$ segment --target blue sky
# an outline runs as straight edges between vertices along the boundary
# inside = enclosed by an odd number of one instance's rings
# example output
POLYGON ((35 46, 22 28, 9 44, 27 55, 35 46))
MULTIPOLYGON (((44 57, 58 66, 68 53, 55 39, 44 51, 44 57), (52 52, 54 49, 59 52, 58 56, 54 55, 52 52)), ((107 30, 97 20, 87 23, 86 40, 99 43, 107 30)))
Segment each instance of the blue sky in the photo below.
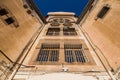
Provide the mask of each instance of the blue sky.
POLYGON ((77 16, 79 16, 88 2, 90 0, 34 0, 34 2, 37 6, 41 12, 43 16, 46 16, 48 12, 56 12, 60 11, 67 12, 75 12, 77 16))

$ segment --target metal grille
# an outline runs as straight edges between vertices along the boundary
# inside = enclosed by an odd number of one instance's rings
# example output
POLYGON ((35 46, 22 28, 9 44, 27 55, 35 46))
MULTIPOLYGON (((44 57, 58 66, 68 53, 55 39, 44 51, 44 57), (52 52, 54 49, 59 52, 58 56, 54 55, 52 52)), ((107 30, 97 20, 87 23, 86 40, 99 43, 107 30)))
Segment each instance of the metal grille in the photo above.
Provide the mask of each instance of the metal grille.
POLYGON ((80 45, 66 44, 64 45, 65 51, 65 62, 71 63, 75 62, 79 62, 84 63, 89 61, 87 57, 81 44, 80 45))
POLYGON ((48 61, 49 51, 50 50, 47 50, 41 49, 37 59, 37 61, 43 62, 47 62, 48 61))
POLYGON ((78 62, 82 62, 82 63, 86 62, 85 58, 87 57, 83 55, 82 51, 78 50, 73 51, 75 52, 76 60, 78 62))
POLYGON ((60 31, 60 28, 48 28, 48 30, 46 34, 47 35, 55 36, 59 35, 60 31))
POLYGON ((42 44, 40 51, 38 56, 37 61, 44 62, 48 62, 48 61, 52 62, 56 62, 59 61, 59 51, 60 45, 58 44, 42 44))
POLYGON ((59 50, 52 50, 50 54, 49 62, 50 61, 54 61, 52 62, 57 61, 58 61, 59 54, 58 56, 59 50))
POLYGON ((75 28, 64 27, 63 30, 64 35, 77 35, 77 31, 76 33, 75 28))
POLYGON ((75 62, 74 61, 72 50, 65 50, 65 61, 69 63, 75 62))

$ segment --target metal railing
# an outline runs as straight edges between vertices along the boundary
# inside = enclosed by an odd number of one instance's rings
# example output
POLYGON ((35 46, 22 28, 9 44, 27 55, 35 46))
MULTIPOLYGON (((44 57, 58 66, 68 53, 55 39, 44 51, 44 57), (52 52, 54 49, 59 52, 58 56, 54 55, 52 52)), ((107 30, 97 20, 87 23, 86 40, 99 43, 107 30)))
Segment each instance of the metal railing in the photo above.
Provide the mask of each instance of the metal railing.
POLYGON ((5 53, 0 50, 0 80, 7 80, 11 72, 11 70, 10 69, 13 63, 13 61, 6 55, 5 54, 5 53))

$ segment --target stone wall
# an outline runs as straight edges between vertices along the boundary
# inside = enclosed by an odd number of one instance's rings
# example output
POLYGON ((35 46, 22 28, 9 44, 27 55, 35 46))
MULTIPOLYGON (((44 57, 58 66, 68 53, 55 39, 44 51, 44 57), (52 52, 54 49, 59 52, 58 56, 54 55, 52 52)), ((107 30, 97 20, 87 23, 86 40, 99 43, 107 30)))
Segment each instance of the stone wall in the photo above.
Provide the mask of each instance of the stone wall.
POLYGON ((90 13, 85 21, 82 25, 82 28, 84 28, 86 32, 87 32, 94 43, 96 45, 102 50, 105 56, 106 57, 113 68, 116 69, 119 67, 120 67, 120 0, 98 0, 97 4, 94 7, 90 13), (105 5, 109 5, 110 7, 110 9, 106 15, 101 19, 99 18, 96 20, 97 15, 100 11, 105 5))
POLYGON ((13 14, 11 15, 8 14, 8 16, 14 16, 16 19, 19 25, 17 28, 14 25, 10 24, 11 25, 5 24, 4 19, 6 16, 3 18, 4 17, 0 17, 0 50, 1 50, 10 58, 14 61, 16 60, 28 42, 34 34, 38 29, 39 27, 40 29, 41 25, 37 19, 26 12, 27 10, 23 8, 23 4, 22 0, 0 0, 0 6, 2 7, 6 7, 9 11, 10 14, 13 14))

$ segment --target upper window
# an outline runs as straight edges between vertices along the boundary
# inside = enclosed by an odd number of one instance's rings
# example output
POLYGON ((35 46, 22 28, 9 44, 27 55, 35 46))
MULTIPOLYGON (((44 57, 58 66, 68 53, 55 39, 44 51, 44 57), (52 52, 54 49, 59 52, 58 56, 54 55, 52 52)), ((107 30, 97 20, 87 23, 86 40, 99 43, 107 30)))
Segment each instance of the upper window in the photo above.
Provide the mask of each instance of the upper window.
POLYGON ((48 28, 48 30, 46 34, 47 35, 55 36, 59 35, 60 31, 60 28, 48 28))
POLYGON ((76 13, 77 16, 79 16, 82 12, 85 7, 89 1, 90 0, 33 0, 36 5, 43 15, 44 16, 46 16, 48 12, 61 12, 59 11, 66 12, 72 12, 76 13))
POLYGON ((77 35, 77 33, 75 29, 75 28, 64 27, 63 30, 63 34, 66 35, 77 35))
POLYGON ((111 8, 107 6, 104 6, 98 14, 97 17, 99 18, 103 18, 109 10, 111 8))
MULTIPOLYGON (((73 36, 77 35, 77 33, 75 29, 75 28, 64 27, 63 30, 63 35, 68 36, 73 36)), ((56 36, 60 35, 60 31, 61 33, 60 28, 48 28, 46 35, 51 36, 56 36)))

